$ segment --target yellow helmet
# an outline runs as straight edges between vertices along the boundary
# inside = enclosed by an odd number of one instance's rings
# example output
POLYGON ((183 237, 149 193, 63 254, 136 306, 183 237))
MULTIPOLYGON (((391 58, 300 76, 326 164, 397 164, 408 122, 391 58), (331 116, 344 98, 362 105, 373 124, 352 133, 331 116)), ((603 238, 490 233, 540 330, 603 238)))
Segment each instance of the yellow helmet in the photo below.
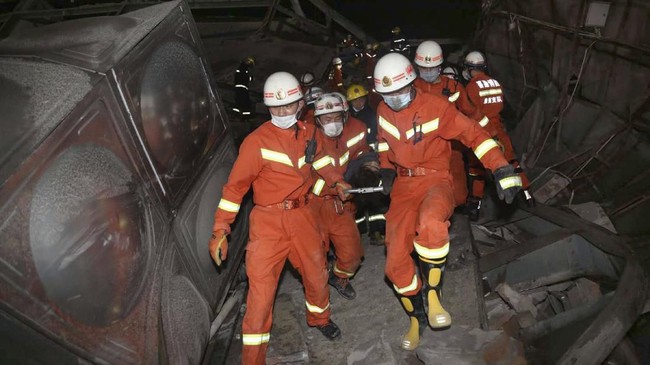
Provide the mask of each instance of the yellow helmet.
POLYGON ((348 87, 347 92, 347 97, 348 101, 351 101, 367 95, 368 95, 368 93, 367 89, 363 86, 359 84, 353 84, 348 87))

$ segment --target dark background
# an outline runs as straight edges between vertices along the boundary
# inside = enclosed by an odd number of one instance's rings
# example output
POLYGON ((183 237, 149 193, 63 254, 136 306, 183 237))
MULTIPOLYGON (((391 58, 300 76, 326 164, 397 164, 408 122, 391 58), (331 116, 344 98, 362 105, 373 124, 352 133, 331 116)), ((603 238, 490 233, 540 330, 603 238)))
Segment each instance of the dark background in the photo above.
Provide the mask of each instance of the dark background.
POLYGON ((395 26, 399 26, 402 30, 403 35, 409 38, 442 38, 453 37, 470 38, 474 32, 480 11, 480 0, 381 0, 377 1, 367 0, 326 0, 326 2, 378 40, 386 40, 391 38, 391 29, 395 26))

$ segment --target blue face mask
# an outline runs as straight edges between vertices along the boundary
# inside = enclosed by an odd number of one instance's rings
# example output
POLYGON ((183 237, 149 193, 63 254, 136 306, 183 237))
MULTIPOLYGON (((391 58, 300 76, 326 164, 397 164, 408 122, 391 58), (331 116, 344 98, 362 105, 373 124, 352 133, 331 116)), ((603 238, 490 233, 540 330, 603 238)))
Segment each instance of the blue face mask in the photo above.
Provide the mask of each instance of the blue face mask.
POLYGON ((440 67, 433 67, 431 68, 421 68, 419 69, 420 73, 420 77, 425 81, 429 83, 434 82, 439 77, 440 73, 440 67))
POLYGON ((406 92, 408 93, 393 96, 383 95, 381 96, 385 102, 391 109, 395 111, 399 111, 403 109, 408 106, 411 101, 411 92, 406 92))

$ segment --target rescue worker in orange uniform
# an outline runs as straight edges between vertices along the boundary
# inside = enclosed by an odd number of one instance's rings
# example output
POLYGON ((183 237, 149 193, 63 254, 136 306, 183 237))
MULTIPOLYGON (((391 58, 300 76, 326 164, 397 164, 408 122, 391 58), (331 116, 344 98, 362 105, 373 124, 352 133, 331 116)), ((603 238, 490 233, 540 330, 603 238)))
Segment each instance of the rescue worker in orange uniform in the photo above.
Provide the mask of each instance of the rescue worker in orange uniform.
POLYGON ((453 211, 454 203, 451 177, 449 171, 451 147, 449 140, 456 139, 472 149, 484 164, 494 172, 499 197, 511 203, 521 186, 521 181, 512 166, 508 164, 495 141, 476 123, 461 113, 446 100, 437 96, 421 92, 412 85, 417 76, 413 66, 406 57, 397 53, 389 53, 378 61, 374 74, 375 88, 384 98, 378 109, 378 136, 382 183, 386 191, 390 192, 391 204, 386 215, 386 242, 387 250, 386 273, 410 319, 410 327, 401 344, 403 349, 412 350, 418 346, 420 335, 427 323, 434 328, 443 328, 451 325, 451 317, 441 304, 441 292, 446 259, 449 249, 449 219, 453 211), (417 253, 419 266, 426 284, 424 289, 411 256, 414 249, 417 253), (423 296, 428 302, 428 313, 424 312, 423 296))
POLYGON ((324 90, 322 88, 315 86, 311 86, 313 87, 309 87, 304 96, 305 105, 301 114, 300 118, 306 122, 311 124, 315 126, 314 115, 314 104, 317 99, 324 94, 324 90))
MULTIPOLYGON (((419 90, 447 98, 451 102, 462 112, 468 116, 473 115, 474 109, 467 99, 464 88, 458 83, 446 77, 441 77, 441 72, 443 61, 443 54, 442 49, 438 43, 434 41, 424 41, 417 47, 414 61, 417 66, 419 76, 414 82, 415 87, 419 90)), ((453 179, 455 205, 460 206, 466 204, 468 195, 467 180, 465 169, 465 163, 463 157, 464 146, 457 141, 453 141, 451 159, 450 169, 453 179)))
POLYGON ((309 204, 309 193, 316 179, 315 171, 323 177, 327 185, 335 188, 342 200, 349 198, 345 191, 351 187, 331 165, 331 157, 321 153, 316 154, 313 164, 309 164, 306 146, 316 127, 297 120, 297 115, 304 103, 297 78, 286 72, 276 72, 268 77, 264 86, 264 103, 269 109, 271 120, 260 126, 244 139, 215 214, 213 233, 209 243, 209 250, 212 258, 218 266, 227 256, 227 236, 238 212, 243 197, 252 185, 254 206, 250 216, 249 240, 246 255, 246 270, 249 281, 247 308, 242 325, 242 364, 264 364, 272 322, 272 310, 279 277, 287 258, 301 275, 305 290, 307 324, 317 328, 330 340, 340 337, 340 330, 330 318, 329 290, 327 284, 326 254, 317 223, 309 204))
POLYGON ((305 94, 307 93, 307 90, 316 84, 316 80, 314 75, 312 72, 306 71, 308 72, 303 73, 300 78, 301 91, 305 94))
MULTIPOLYGON (((356 298, 356 293, 350 282, 360 264, 363 253, 359 232, 354 219, 355 209, 352 202, 345 202, 340 199, 335 188, 327 187, 323 178, 317 180, 312 191, 314 197, 311 206, 315 212, 326 245, 331 241, 334 246, 336 258, 329 276, 329 282, 339 293, 344 298, 350 300, 356 298)), ((366 140, 366 129, 362 122, 355 119, 347 120, 347 113, 344 108, 344 100, 334 94, 325 94, 318 99, 315 104, 315 116, 318 127, 317 138, 318 144, 332 160, 335 169, 341 174, 345 174, 351 162, 359 159, 370 150, 366 140)), ((375 159, 374 164, 378 171, 378 164, 375 159)))
POLYGON ((344 78, 342 68, 342 60, 338 57, 334 57, 332 61, 332 68, 329 74, 328 87, 328 91, 333 92, 345 92, 343 85, 344 78))
MULTIPOLYGON (((506 131, 500 116, 504 103, 504 95, 500 83, 487 74, 486 59, 482 53, 474 51, 467 54, 464 64, 463 77, 469 81, 466 88, 469 99, 476 109, 475 118, 484 129, 495 139, 502 149, 507 159, 522 179, 522 190, 524 199, 530 206, 534 205, 534 201, 528 190, 529 186, 529 181, 517 158, 509 136, 506 131)), ((470 217, 478 218, 481 201, 483 197, 485 183, 483 166, 476 158, 469 158, 470 170, 470 195, 467 207, 470 217)))
POLYGON ((366 49, 363 55, 365 66, 365 77, 369 87, 372 87, 373 81, 373 73, 374 69, 377 59, 377 51, 379 48, 379 43, 369 43, 366 45, 366 49))

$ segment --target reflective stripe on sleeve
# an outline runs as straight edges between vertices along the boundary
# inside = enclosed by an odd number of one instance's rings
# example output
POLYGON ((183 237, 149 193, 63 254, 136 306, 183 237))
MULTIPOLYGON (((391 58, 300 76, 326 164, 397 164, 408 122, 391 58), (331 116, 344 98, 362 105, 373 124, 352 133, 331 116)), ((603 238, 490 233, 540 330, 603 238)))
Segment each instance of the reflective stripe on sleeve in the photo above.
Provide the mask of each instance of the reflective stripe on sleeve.
POLYGON ((346 142, 347 147, 349 148, 353 146, 360 141, 363 140, 365 136, 365 132, 361 132, 361 133, 354 137, 350 139, 346 142))
POLYGON ((333 162, 333 159, 328 155, 329 156, 325 156, 314 162, 313 165, 314 169, 318 170, 324 167, 333 162))
POLYGON ((489 118, 486 116, 485 116, 478 122, 481 127, 485 127, 489 122, 489 118))
POLYGON ((314 185, 313 190, 312 190, 315 195, 320 196, 321 193, 323 188, 325 185, 325 181, 322 179, 318 179, 314 185))
POLYGON ((228 212, 237 213, 238 213, 239 209, 240 209, 240 205, 222 198, 218 204, 218 208, 228 212))
POLYGON ((412 282, 407 286, 402 288, 397 287, 395 284, 393 284, 395 291, 400 294, 403 294, 410 291, 417 289, 417 276, 418 275, 414 274, 412 282))
POLYGON ((243 334, 242 337, 242 341, 243 345, 260 345, 264 343, 268 343, 270 339, 270 333, 263 333, 259 334, 243 334))
POLYGON ((377 149, 378 152, 385 152, 389 150, 389 146, 387 142, 382 142, 378 144, 377 149))
POLYGON ((417 253, 421 256, 428 259, 439 259, 444 257, 448 255, 449 251, 449 241, 444 246, 437 248, 431 249, 418 244, 417 242, 414 242, 414 246, 417 253))
POLYGON ((452 95, 448 98, 449 101, 453 103, 454 102, 459 98, 460 94, 461 93, 457 91, 457 92, 452 95))
POLYGON ((344 164, 348 162, 349 158, 349 151, 345 151, 347 152, 342 156, 339 159, 339 166, 343 166, 344 164))
POLYGON ((481 143, 474 151, 475 155, 480 159, 490 150, 495 147, 498 148, 497 144, 494 140, 490 138, 481 143))

